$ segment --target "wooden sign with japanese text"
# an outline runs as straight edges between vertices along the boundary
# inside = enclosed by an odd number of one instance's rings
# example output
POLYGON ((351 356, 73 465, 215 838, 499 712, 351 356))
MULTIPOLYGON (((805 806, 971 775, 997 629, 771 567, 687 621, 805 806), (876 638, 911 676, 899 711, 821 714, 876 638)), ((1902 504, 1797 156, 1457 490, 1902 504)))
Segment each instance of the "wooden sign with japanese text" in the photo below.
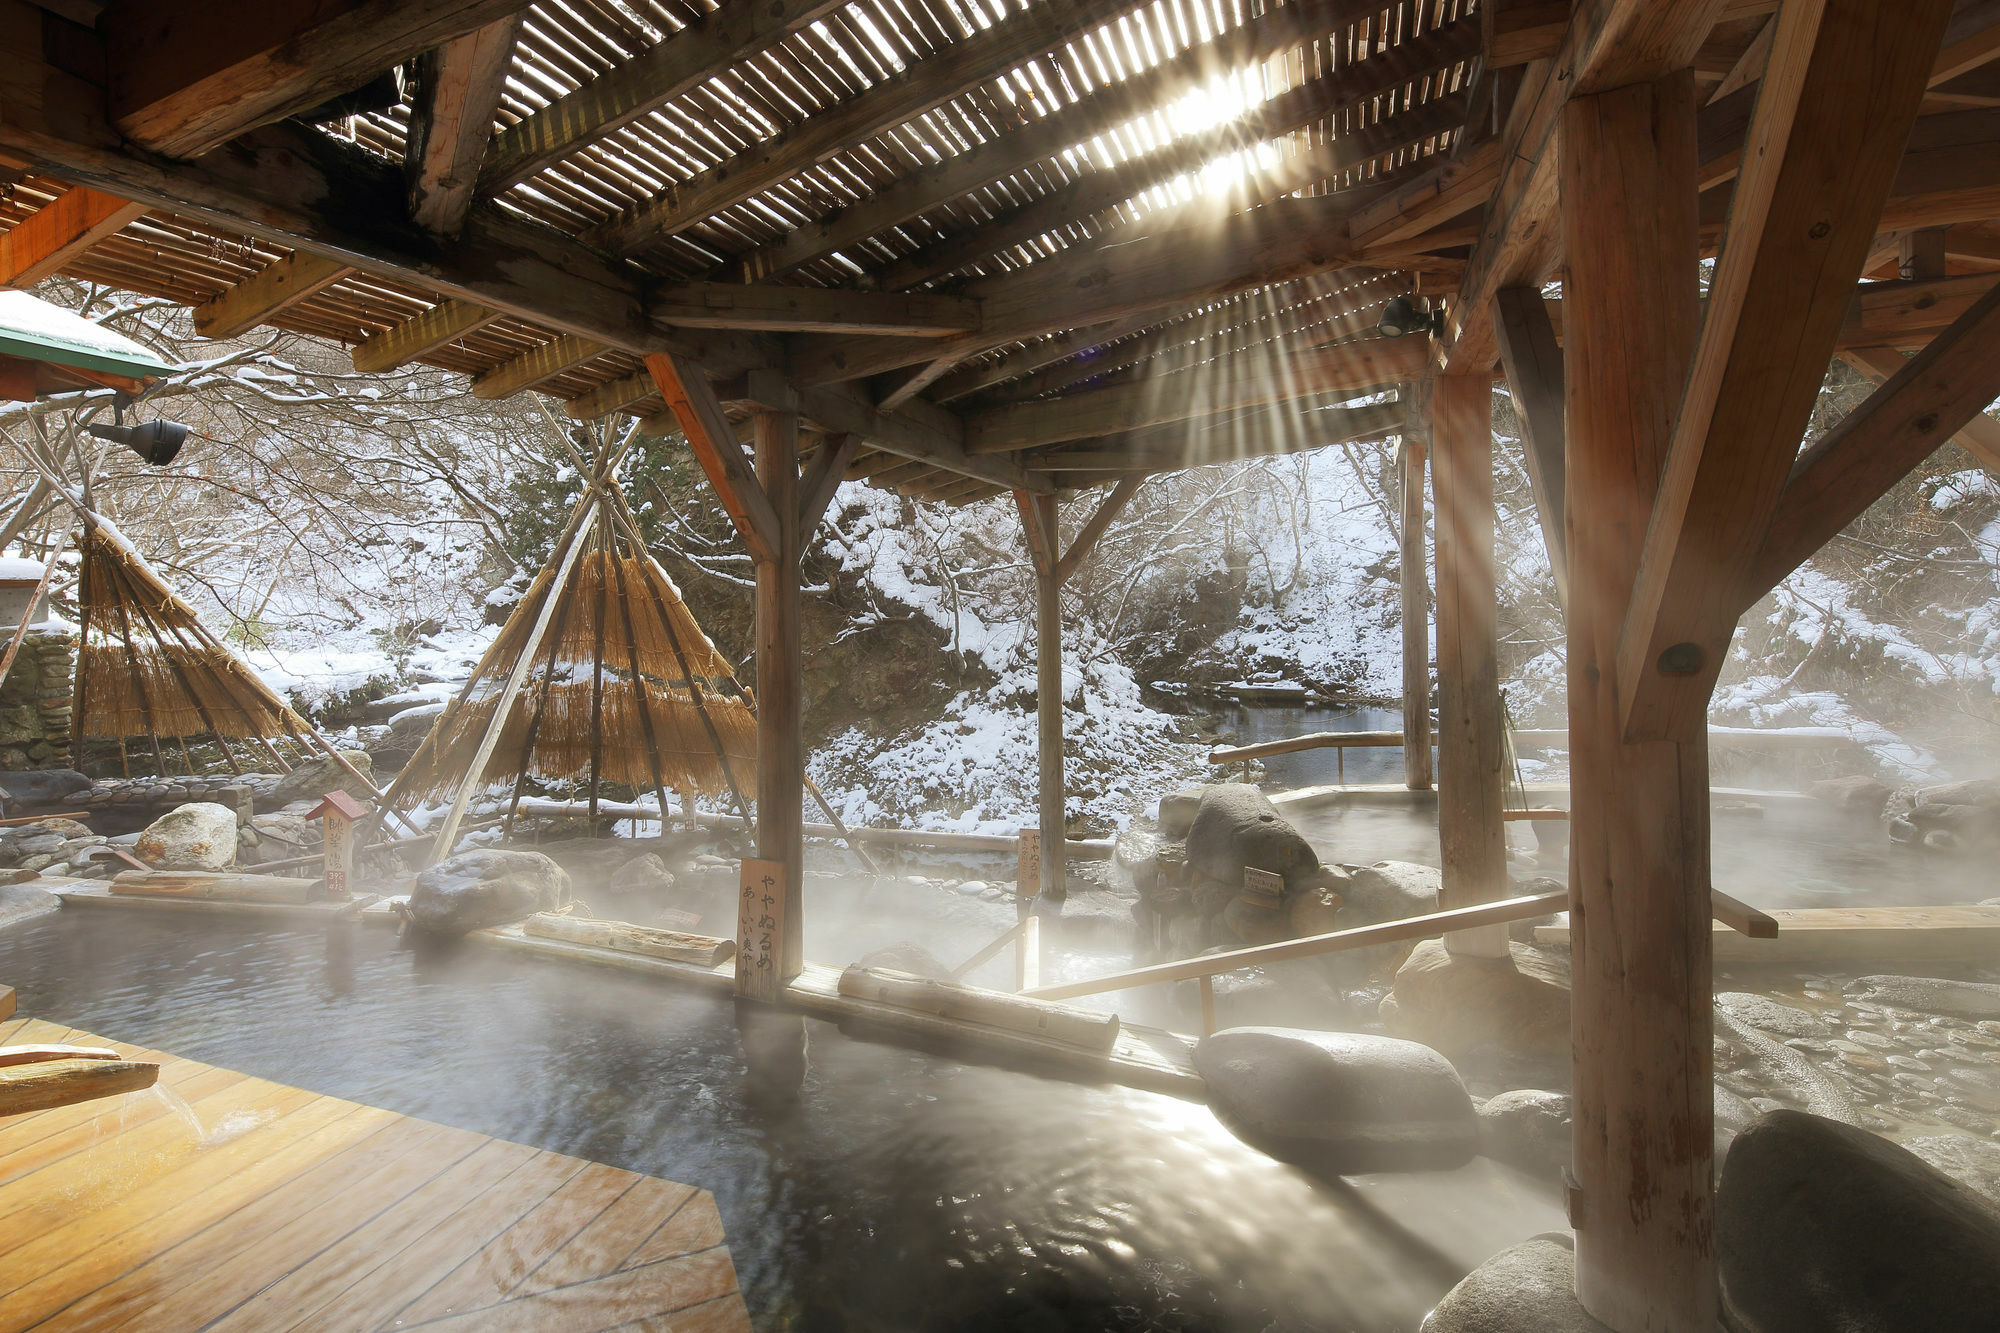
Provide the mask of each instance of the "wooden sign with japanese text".
POLYGON ((1039 830, 1021 829, 1019 835, 1017 878, 1017 894, 1024 899, 1038 896, 1040 889, 1041 853, 1041 836, 1039 830))
POLYGON ((738 996, 775 1002, 784 984, 782 972, 786 870, 784 862, 746 858, 741 861, 735 987, 738 996))
POLYGON ((343 791, 337 790, 327 794, 308 816, 322 821, 324 843, 326 895, 329 900, 338 901, 348 898, 353 867, 354 823, 369 814, 369 808, 343 791))

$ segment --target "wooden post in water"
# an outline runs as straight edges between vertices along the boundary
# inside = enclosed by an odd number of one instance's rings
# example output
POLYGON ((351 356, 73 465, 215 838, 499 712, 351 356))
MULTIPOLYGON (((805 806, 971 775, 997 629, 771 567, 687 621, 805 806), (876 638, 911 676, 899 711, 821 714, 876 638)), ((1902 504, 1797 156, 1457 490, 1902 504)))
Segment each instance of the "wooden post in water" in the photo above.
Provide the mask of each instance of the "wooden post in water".
POLYGON ((756 563, 757 791, 757 848, 759 859, 784 866, 781 959, 782 978, 794 977, 803 969, 802 918, 802 816, 805 760, 802 727, 802 650, 800 641, 798 419, 796 413, 763 410, 755 416, 755 461, 757 478, 777 520, 774 558, 756 563))
POLYGON ((1407 404, 1405 427, 1400 454, 1400 591, 1402 626, 1403 728, 1406 787, 1417 792, 1433 788, 1430 705, 1430 630, 1429 587, 1424 494, 1431 394, 1428 381, 1403 385, 1402 394, 1407 404))
POLYGON ((327 794, 306 818, 322 818, 325 859, 326 893, 331 901, 349 897, 353 862, 353 824, 368 813, 368 808, 342 790, 336 790, 327 794))
POLYGON ((1698 248, 1696 89, 1686 72, 1568 102, 1558 132, 1565 253, 1566 536, 1569 572, 1567 673, 1571 758, 1571 856, 1575 1134, 1570 1219, 1576 1234, 1576 1289, 1586 1309, 1617 1329, 1713 1329, 1711 962, 1706 739, 1624 743, 1616 685, 1616 655, 1696 339, 1698 248))
MULTIPOLYGON (((1432 474, 1437 528, 1439 832, 1443 873, 1439 905, 1448 910, 1502 899, 1506 892, 1506 834, 1502 817, 1505 768, 1504 726, 1499 692, 1492 477, 1491 380, 1483 376, 1440 376, 1434 381, 1432 474)), ((1453 953, 1489 957, 1508 957, 1506 928, 1498 925, 1451 933, 1444 942, 1453 953)))

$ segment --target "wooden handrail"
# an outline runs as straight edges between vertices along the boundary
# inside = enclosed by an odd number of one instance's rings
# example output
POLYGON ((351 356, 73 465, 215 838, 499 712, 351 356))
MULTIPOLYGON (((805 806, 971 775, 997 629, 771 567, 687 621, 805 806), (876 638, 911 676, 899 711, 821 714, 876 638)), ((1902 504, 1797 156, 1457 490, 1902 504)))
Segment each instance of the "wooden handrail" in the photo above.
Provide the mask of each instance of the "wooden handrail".
POLYGON ((1207 761, 1216 765, 1317 748, 1400 748, 1404 742, 1402 732, 1377 731, 1373 732, 1321 732, 1287 739, 1212 750, 1207 761))
MULTIPOLYGON (((1371 731, 1363 732, 1323 732, 1235 747, 1220 747, 1209 752, 1208 763, 1218 765, 1319 748, 1401 748, 1404 739, 1401 732, 1371 731)), ((1809 749, 1836 748, 1854 743, 1852 736, 1835 728, 1765 730, 1710 726, 1709 733, 1711 742, 1773 748, 1791 746, 1809 749)), ((1514 729, 1508 736, 1517 749, 1567 748, 1570 734, 1562 729, 1514 729)))
POLYGON ((1568 909, 1569 894, 1564 891, 1446 910, 1421 916, 1144 967, 1089 980, 1024 990, 1023 995, 1044 999, 1070 998, 1153 984, 1211 976, 1261 964, 1315 956, 1415 938, 1425 938, 1455 930, 1510 922, 1568 909))

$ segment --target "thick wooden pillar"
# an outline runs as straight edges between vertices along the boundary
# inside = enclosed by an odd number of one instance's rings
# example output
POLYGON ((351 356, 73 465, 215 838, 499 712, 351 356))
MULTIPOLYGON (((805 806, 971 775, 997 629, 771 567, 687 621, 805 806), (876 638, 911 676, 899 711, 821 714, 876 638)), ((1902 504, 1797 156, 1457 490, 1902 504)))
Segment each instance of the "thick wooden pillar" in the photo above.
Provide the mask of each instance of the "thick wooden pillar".
MULTIPOLYGON (((1502 811, 1505 773, 1505 739, 1498 679, 1490 379, 1479 376, 1441 376, 1434 381, 1432 408, 1432 476, 1436 527, 1437 601, 1439 831, 1443 873, 1440 908, 1453 909, 1498 900, 1506 895, 1506 840, 1502 811)), ((1449 933, 1445 943, 1453 953, 1500 958, 1509 955, 1504 925, 1449 933)))
POLYGON ((786 865, 782 967, 785 978, 796 976, 803 966, 802 817, 805 760, 802 727, 802 654, 799 622, 801 534, 799 520, 798 420, 795 412, 759 411, 755 418, 755 468, 758 481, 776 517, 773 559, 756 562, 755 622, 757 645, 757 857, 786 865))
POLYGON ((1038 779, 1038 821, 1040 832, 1040 892, 1060 902, 1066 895, 1066 835, 1061 602, 1062 572, 1057 568, 1058 512, 1054 495, 1031 496, 1036 518, 1030 525, 1029 541, 1035 541, 1038 527, 1045 543, 1045 558, 1036 560, 1038 779))
POLYGON ((1691 74, 1570 100, 1561 119, 1561 213, 1567 263, 1564 283, 1567 547, 1569 556, 1568 687, 1571 742, 1571 858, 1575 1131, 1571 1221, 1576 1233, 1576 1292, 1586 1311, 1618 1331, 1715 1329, 1717 1316, 1712 1227, 1713 1111, 1706 741, 1624 743, 1616 681, 1617 648, 1697 335, 1698 216, 1695 93, 1691 74))
POLYGON ((1429 382, 1402 386, 1407 413, 1399 461, 1400 485, 1400 602, 1402 629, 1403 729, 1406 787, 1417 792, 1431 790, 1433 781, 1430 699, 1430 597, 1425 507, 1425 476, 1429 439, 1429 382))

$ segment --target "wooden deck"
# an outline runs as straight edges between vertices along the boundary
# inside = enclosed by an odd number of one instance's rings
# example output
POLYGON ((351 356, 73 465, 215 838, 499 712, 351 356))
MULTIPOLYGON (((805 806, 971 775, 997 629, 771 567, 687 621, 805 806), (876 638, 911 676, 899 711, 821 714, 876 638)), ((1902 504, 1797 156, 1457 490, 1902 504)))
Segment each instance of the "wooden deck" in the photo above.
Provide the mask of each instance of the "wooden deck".
POLYGON ((706 1191, 395 1114, 33 1020, 0 1022, 0 1044, 63 1041, 107 1046, 162 1064, 159 1083, 185 1101, 202 1128, 199 1135, 168 1099, 149 1093, 0 1120, 0 1333, 18 1330, 326 1330, 423 1329, 446 1333, 659 1329, 703 1333, 750 1328, 717 1210, 706 1191))

